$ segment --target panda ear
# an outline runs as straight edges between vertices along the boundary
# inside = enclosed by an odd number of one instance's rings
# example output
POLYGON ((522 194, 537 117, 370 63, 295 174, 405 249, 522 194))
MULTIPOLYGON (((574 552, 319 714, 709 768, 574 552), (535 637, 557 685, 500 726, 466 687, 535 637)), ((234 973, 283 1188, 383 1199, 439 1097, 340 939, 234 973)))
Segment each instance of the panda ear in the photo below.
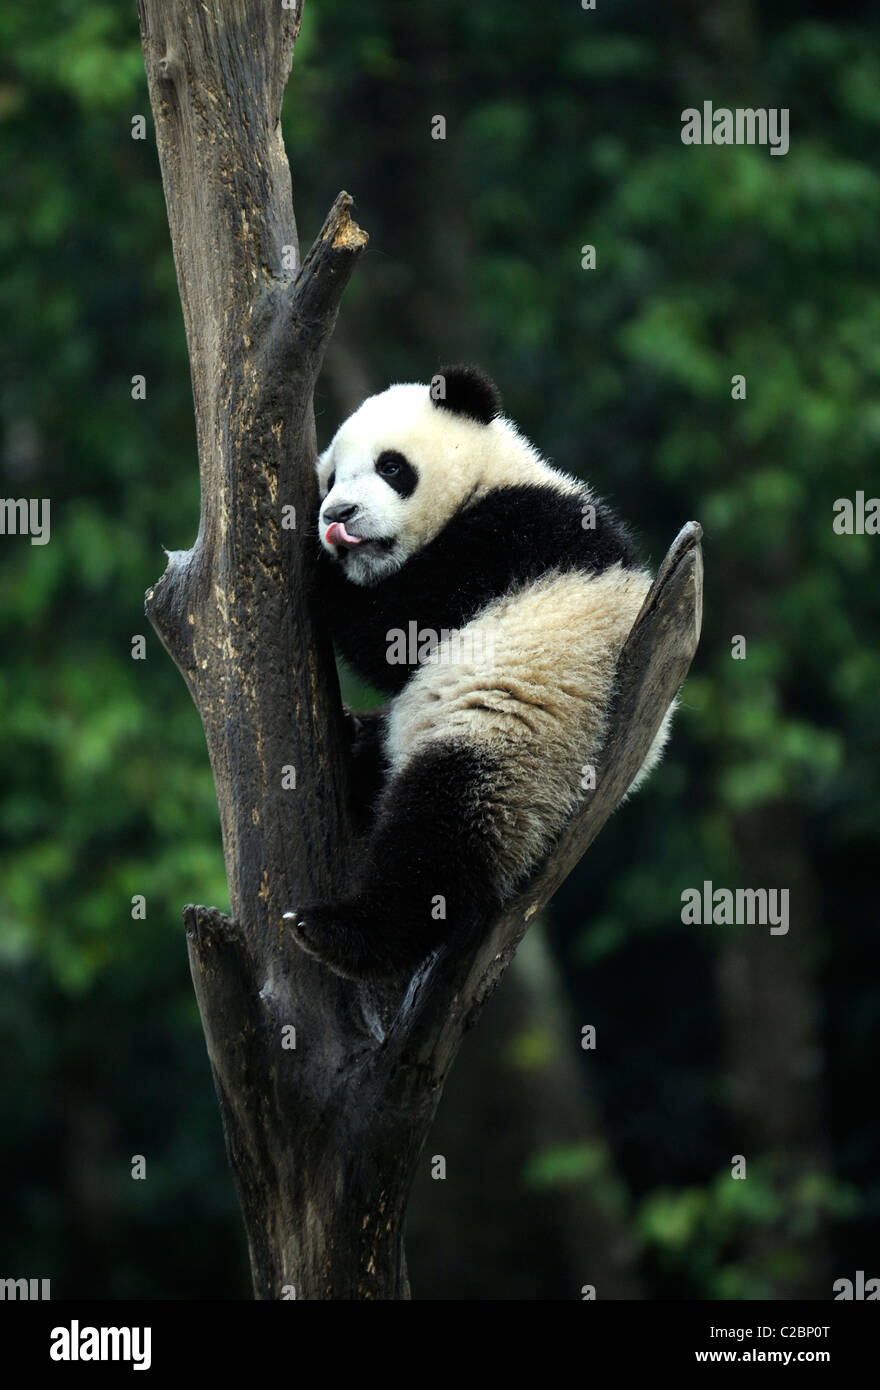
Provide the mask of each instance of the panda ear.
POLYGON ((437 407, 471 419, 482 424, 489 424, 502 410, 500 394, 494 382, 476 365, 455 365, 442 368, 432 379, 430 389, 431 399, 437 407))

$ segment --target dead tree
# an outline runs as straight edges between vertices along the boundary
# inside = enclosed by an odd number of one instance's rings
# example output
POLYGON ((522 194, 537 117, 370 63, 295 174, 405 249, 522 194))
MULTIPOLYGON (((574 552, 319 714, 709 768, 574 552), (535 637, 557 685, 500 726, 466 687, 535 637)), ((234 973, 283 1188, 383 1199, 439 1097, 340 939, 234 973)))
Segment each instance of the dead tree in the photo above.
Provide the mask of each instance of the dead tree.
POLYGON ((666 558, 620 659, 615 713, 593 792, 526 893, 487 928, 478 949, 441 952, 403 991, 345 982, 297 949, 280 919, 295 904, 338 894, 353 835, 346 808, 347 748, 331 645, 310 602, 309 535, 317 505, 312 395, 342 294, 367 238, 351 219, 349 195, 340 194, 309 254, 301 264, 279 114, 302 11, 271 0, 138 0, 143 48, 192 371, 201 483, 201 523, 192 549, 169 554, 166 571, 145 597, 148 616, 184 678, 202 719, 219 803, 232 916, 198 905, 184 909, 191 968, 247 1233, 256 1298, 399 1299, 409 1295, 403 1244, 405 1201, 452 1060, 530 923, 584 852, 624 794, 688 668, 698 640, 701 574, 698 526, 685 526, 666 558))

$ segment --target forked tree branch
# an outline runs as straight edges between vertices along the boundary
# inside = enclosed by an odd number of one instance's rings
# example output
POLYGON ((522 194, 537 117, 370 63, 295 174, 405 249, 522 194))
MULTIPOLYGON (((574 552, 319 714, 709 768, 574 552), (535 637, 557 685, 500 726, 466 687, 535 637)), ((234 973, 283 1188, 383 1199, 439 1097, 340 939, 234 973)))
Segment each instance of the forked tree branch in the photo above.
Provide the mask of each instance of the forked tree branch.
POLYGON ((670 551, 620 659, 615 709, 594 792, 528 890, 472 948, 445 949, 421 968, 405 991, 344 982, 296 948, 280 919, 299 901, 333 898, 355 841, 347 810, 348 755, 330 642, 310 601, 310 538, 317 501, 312 394, 344 289, 367 238, 350 218, 350 197, 341 193, 304 263, 299 266, 289 173, 280 132, 280 106, 302 14, 269 0, 138 0, 145 61, 191 363, 201 482, 201 524, 192 550, 169 554, 166 571, 147 594, 147 613, 189 687, 203 723, 219 803, 232 915, 196 905, 184 909, 191 967, 247 1232, 256 1296, 271 1298, 401 1298, 409 1295, 401 1235, 414 1168, 461 1038, 494 988, 525 929, 604 824, 634 777, 697 648, 700 608, 699 527, 686 527, 670 551))

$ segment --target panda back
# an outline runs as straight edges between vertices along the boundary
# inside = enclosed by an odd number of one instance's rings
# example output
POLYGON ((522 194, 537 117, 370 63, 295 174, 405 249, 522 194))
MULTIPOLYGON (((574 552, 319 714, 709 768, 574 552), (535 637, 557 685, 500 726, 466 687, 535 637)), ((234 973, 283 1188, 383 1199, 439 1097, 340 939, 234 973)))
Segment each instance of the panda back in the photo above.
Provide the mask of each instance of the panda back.
POLYGON ((496 488, 455 513, 437 535, 396 573, 371 588, 348 583, 332 560, 322 554, 323 576, 317 597, 340 649, 358 672, 380 690, 399 694, 414 676, 413 668, 388 662, 390 634, 407 631, 414 622, 418 631, 458 631, 510 597, 532 586, 536 600, 542 578, 570 574, 577 591, 576 576, 591 577, 615 567, 624 573, 639 571, 635 548, 627 530, 607 505, 593 499, 587 489, 567 482, 565 488, 546 483, 496 488))

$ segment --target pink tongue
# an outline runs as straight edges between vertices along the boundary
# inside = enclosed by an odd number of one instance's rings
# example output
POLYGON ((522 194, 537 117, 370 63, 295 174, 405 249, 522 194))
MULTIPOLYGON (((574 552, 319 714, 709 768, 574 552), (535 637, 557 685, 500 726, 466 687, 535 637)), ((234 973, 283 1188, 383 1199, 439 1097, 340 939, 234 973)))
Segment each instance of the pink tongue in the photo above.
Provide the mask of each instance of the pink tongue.
POLYGON ((334 522, 328 528, 325 534, 325 539, 329 545, 355 546, 361 544, 362 538, 350 535, 346 529, 344 523, 338 522, 334 522))

